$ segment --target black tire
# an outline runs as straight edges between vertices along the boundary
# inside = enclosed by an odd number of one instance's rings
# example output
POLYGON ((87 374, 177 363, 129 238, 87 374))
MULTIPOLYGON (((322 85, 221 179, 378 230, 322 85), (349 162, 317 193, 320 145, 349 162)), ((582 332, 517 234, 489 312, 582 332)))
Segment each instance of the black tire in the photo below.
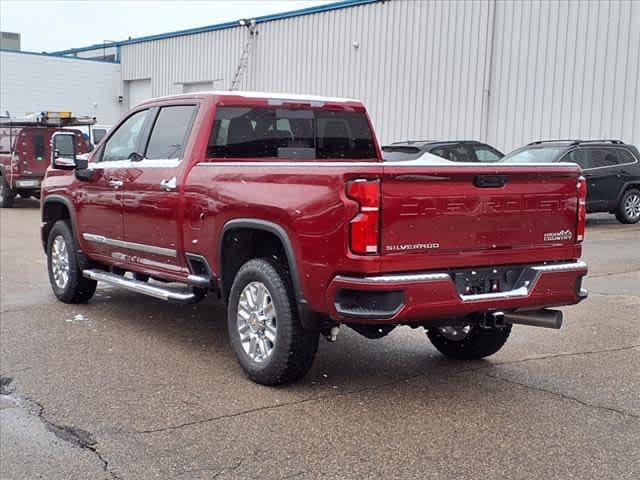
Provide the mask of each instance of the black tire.
POLYGON ((433 328, 428 330, 427 335, 431 342, 437 350, 447 357, 463 360, 473 360, 483 358, 494 354, 499 351, 506 342, 511 331, 511 325, 507 325, 502 328, 495 328, 487 329, 475 325, 470 327, 469 332, 461 340, 454 340, 445 336, 439 328, 433 328))
POLYGON ((615 215, 618 221, 624 224, 634 224, 640 221, 640 190, 634 188, 630 188, 623 193, 619 204, 615 212, 615 215))
POLYGON ((15 194, 11 189, 9 185, 5 180, 4 176, 0 176, 0 208, 12 208, 15 194))
POLYGON ((236 275, 230 291, 227 310, 227 323, 230 342, 238 360, 246 375, 257 383, 270 386, 291 383, 303 377, 311 368, 318 346, 319 332, 304 329, 300 322, 289 276, 281 266, 269 260, 260 258, 250 260, 243 265, 236 275), (277 325, 275 339, 270 355, 260 362, 254 361, 243 348, 238 327, 238 310, 240 297, 245 288, 252 282, 260 282, 266 287, 275 310, 275 321, 277 325))
POLYGON ((65 303, 75 304, 85 302, 92 298, 96 290, 97 282, 86 278, 82 276, 82 270, 88 267, 88 261, 77 245, 70 226, 68 222, 64 220, 58 220, 50 230, 47 245, 47 263, 50 283, 55 296, 61 301, 65 303), (61 286, 57 283, 54 275, 53 258, 52 250, 55 240, 60 236, 68 253, 68 278, 65 283, 61 286))

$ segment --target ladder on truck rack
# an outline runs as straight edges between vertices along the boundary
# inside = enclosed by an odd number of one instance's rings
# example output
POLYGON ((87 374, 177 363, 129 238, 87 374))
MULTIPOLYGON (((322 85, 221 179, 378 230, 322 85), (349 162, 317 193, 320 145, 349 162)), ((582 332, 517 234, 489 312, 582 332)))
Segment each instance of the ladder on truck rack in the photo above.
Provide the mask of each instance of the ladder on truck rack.
POLYGON ((255 19, 250 20, 241 20, 239 25, 248 27, 248 37, 241 54, 240 59, 230 86, 230 90, 238 90, 241 86, 244 75, 248 67, 248 63, 252 48, 253 42, 257 34, 255 19))

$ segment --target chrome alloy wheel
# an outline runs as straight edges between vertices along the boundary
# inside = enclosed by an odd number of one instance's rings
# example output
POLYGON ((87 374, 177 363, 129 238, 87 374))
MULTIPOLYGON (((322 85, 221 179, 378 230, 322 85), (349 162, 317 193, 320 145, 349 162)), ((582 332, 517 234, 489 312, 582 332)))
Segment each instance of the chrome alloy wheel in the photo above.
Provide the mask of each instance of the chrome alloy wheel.
POLYGON ((634 193, 629 195, 626 200, 624 206, 625 213, 629 219, 634 220, 640 216, 640 194, 634 193))
POLYGON ((466 326, 456 327, 449 326, 443 327, 438 327, 438 329, 443 336, 447 339, 453 341, 460 341, 466 338, 471 330, 471 325, 464 325, 466 326))
POLYGON ((237 311, 237 327, 242 347, 251 360, 257 363, 265 361, 273 352, 276 342, 277 326, 276 321, 277 317, 274 303, 270 292, 262 282, 255 281, 248 284, 240 294, 237 311))
POLYGON ((55 282, 58 288, 63 289, 65 288, 68 282, 70 269, 69 260, 69 252, 64 238, 60 235, 55 237, 52 245, 51 258, 52 271, 55 282))

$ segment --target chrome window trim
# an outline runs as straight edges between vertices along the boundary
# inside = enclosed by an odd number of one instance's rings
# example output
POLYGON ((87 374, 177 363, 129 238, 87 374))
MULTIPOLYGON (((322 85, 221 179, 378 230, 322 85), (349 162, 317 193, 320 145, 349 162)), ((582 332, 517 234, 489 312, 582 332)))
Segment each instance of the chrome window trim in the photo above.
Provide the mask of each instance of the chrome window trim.
POLYGON ((296 162, 286 161, 266 161, 262 162, 258 161, 218 161, 214 162, 204 161, 196 163, 193 167, 260 167, 278 167, 285 168, 296 167, 300 168, 319 167, 350 167, 354 168, 369 167, 393 167, 412 168, 421 167, 444 168, 456 168, 471 167, 475 169, 480 168, 495 170, 496 166, 515 169, 525 167, 575 167, 576 163, 570 162, 538 163, 525 163, 513 164, 497 162, 492 163, 488 162, 452 162, 443 159, 443 162, 428 162, 420 163, 412 160, 392 162, 393 161, 365 162, 356 160, 340 162, 304 161, 296 162))
POLYGON ((144 158, 138 161, 126 160, 116 160, 90 163, 88 168, 95 170, 106 169, 131 168, 178 168, 183 159, 150 159, 144 158))
POLYGON ((113 239, 100 235, 89 233, 83 233, 82 235, 84 239, 90 242, 133 250, 169 257, 176 258, 177 256, 177 250, 150 245, 124 241, 122 240, 113 239))

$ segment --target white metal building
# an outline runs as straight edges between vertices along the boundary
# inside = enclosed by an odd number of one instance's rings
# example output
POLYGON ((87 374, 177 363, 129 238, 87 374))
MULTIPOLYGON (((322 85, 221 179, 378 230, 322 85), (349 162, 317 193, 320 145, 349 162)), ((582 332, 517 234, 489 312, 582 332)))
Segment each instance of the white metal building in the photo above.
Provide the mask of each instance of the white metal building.
MULTIPOLYGON (((382 142, 406 139, 480 139, 507 151, 529 141, 544 138, 618 138, 640 145, 640 0, 431 1, 413 0, 348 0, 333 4, 277 15, 256 18, 257 28, 241 89, 357 97, 367 103, 382 142)), ((250 30, 233 22, 224 24, 64 51, 56 54, 83 57, 111 56, 120 62, 122 89, 126 104, 132 105, 147 97, 205 89, 224 89, 230 86, 250 30)))
POLYGON ((110 124, 116 121, 127 109, 123 98, 120 102, 118 96, 122 95, 121 66, 115 63, 38 54, 18 51, 0 51, 0 115, 4 115, 8 112, 12 117, 22 117, 26 114, 43 111, 71 111, 75 114, 95 116, 99 122, 110 124))

